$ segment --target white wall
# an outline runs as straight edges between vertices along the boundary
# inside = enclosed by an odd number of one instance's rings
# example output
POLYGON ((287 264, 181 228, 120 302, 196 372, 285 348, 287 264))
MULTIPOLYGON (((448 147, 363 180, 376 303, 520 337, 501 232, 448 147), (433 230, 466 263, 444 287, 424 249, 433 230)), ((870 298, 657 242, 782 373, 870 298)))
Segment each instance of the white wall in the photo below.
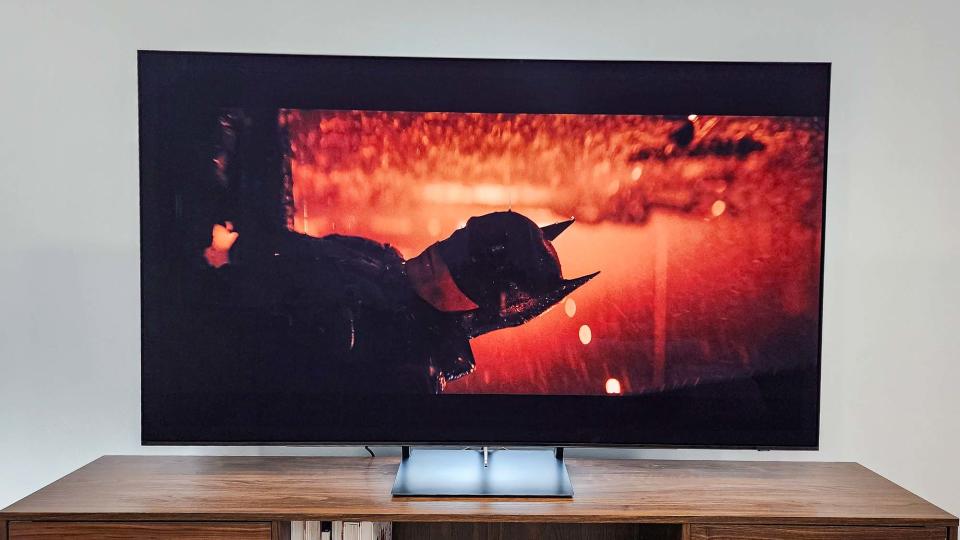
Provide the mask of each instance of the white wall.
MULTIPOLYGON (((960 34, 954 27, 960 11, 957 1, 697 1, 488 1, 422 0, 418 2, 301 1, 269 7, 266 2, 0 1, 0 389, 0 507, 104 453, 195 452, 209 449, 142 449, 139 445, 138 179, 136 49, 429 56, 606 59, 828 61, 834 64, 829 151, 823 383, 822 451, 815 453, 667 451, 593 451, 599 455, 847 460, 859 461, 955 513, 960 513, 960 470, 954 449, 960 441, 960 329, 960 239, 960 54, 960 34)), ((261 449, 212 449, 229 452, 257 452, 261 449)))

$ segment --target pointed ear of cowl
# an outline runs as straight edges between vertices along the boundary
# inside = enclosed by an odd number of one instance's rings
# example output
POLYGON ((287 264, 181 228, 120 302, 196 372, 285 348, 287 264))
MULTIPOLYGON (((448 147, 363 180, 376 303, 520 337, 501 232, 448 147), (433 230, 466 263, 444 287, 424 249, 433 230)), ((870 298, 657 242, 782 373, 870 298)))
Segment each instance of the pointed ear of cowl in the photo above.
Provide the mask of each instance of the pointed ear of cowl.
POLYGON ((571 219, 542 227, 541 228, 544 238, 549 241, 553 241, 554 240, 571 225, 575 222, 572 217, 571 219))

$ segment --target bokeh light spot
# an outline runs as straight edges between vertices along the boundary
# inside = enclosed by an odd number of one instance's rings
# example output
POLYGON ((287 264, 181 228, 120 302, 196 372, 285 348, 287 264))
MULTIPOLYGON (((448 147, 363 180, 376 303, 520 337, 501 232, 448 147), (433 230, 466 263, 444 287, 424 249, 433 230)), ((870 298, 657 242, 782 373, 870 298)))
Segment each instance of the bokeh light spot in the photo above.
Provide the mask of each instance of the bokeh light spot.
POLYGON ((592 339, 592 333, 591 329, 588 325, 584 324, 579 329, 579 338, 582 344, 586 345, 590 343, 592 339))
POLYGON ((724 213, 726 209, 726 203, 722 200, 717 200, 712 204, 711 209, 711 213, 714 217, 718 217, 724 213))
POLYGON ((564 311, 568 317, 572 318, 575 316, 577 307, 575 301, 571 298, 567 298, 564 303, 564 311))

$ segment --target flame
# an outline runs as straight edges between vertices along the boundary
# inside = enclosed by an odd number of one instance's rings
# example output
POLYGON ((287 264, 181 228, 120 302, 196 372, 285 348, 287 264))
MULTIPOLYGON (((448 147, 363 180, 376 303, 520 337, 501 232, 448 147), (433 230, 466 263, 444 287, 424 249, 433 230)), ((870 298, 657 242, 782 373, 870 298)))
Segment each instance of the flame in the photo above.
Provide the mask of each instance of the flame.
POLYGON ((205 249, 203 255, 208 264, 215 268, 219 268, 229 263, 229 251, 240 234, 233 230, 233 225, 229 220, 223 224, 215 224, 212 229, 210 246, 205 249))

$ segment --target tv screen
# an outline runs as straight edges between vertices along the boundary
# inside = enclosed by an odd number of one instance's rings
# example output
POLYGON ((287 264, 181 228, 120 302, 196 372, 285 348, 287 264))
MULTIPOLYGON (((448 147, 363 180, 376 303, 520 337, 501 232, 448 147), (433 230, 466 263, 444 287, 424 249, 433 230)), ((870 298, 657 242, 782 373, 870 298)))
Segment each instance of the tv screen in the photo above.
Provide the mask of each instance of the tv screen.
POLYGON ((145 444, 533 444, 809 448, 817 446, 823 236, 829 64, 476 60, 140 52, 142 299, 142 437, 145 444))

